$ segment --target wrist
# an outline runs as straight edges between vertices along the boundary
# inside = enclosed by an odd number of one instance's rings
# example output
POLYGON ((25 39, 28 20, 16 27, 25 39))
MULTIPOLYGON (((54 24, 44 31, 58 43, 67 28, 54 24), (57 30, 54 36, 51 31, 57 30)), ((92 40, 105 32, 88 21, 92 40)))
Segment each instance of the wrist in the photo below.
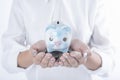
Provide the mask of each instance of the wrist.
POLYGON ((90 70, 94 70, 92 71, 99 69, 102 65, 102 60, 100 56, 96 53, 91 51, 91 55, 87 57, 87 61, 83 64, 90 70))
POLYGON ((30 49, 22 52, 20 52, 20 54, 18 56, 18 67, 25 68, 26 68, 33 64, 33 57, 31 53, 30 49))

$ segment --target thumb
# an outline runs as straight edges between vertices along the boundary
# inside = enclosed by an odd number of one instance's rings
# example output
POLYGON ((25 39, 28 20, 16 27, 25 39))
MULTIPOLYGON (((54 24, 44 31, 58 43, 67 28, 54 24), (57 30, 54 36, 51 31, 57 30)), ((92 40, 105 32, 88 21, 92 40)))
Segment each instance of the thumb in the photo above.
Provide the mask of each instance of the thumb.
POLYGON ((37 42, 31 46, 31 48, 39 52, 45 51, 46 47, 45 41, 43 40, 41 40, 37 42))

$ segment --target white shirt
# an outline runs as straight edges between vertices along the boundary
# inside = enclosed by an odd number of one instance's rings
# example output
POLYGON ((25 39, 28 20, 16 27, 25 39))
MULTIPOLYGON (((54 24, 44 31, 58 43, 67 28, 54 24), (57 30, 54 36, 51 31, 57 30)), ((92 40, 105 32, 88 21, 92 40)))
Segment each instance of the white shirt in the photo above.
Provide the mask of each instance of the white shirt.
POLYGON ((28 80, 56 80, 91 80, 91 74, 94 74, 99 75, 104 77, 108 75, 111 71, 113 67, 113 59, 112 57, 113 51, 111 47, 108 35, 106 32, 106 28, 104 25, 104 9, 103 0, 60 0, 61 4, 55 2, 59 0, 13 0, 13 5, 11 11, 8 29, 2 38, 3 48, 4 53, 3 56, 3 64, 6 69, 10 72, 16 72, 25 71, 28 78, 28 80), (73 36, 77 37, 78 38, 82 41, 90 46, 91 50, 96 52, 101 56, 102 60, 102 67, 95 71, 88 70, 84 65, 82 65, 78 68, 74 68, 58 67, 44 69, 39 66, 40 67, 33 65, 31 66, 27 69, 22 69, 18 67, 17 66, 17 57, 20 52, 25 50, 29 48, 27 46, 31 45, 40 40, 44 40, 44 31, 45 27, 51 23, 53 21, 57 20, 59 19, 65 24, 70 25, 73 31, 73 36), (56 6, 54 5, 57 4, 56 6))

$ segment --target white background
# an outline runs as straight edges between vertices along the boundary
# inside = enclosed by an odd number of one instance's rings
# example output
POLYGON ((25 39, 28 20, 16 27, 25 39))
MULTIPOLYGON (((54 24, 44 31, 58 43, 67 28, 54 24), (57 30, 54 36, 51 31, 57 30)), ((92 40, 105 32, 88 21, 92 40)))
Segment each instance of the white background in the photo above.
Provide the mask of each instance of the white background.
MULTIPOLYGON (((120 75, 119 77, 120 71, 120 49, 119 51, 120 45, 120 4, 119 0, 105 0, 105 8, 107 20, 107 26, 111 29, 109 29, 111 36, 111 40, 115 47, 116 52, 115 56, 116 66, 112 74, 109 79, 106 80, 120 80, 120 75)), ((12 1, 13 0, 0 0, 0 39, 1 41, 1 36, 6 29, 7 27, 8 19, 11 5, 12 1)), ((25 73, 11 74, 8 73, 2 68, 1 63, 0 64, 0 80, 26 80, 26 78, 24 74, 25 73)), ((1 62, 1 55, 2 53, 1 48, 1 44, 0 47, 0 62, 1 62)), ((98 80, 96 77, 93 79, 98 80)))

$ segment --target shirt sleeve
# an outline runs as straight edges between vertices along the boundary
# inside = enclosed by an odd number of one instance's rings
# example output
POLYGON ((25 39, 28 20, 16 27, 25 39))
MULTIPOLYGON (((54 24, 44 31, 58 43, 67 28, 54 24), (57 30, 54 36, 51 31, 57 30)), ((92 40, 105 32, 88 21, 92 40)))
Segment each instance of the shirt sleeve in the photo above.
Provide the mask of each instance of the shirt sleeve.
POLYGON ((27 48, 25 43, 26 35, 25 37, 26 33, 24 25, 23 13, 24 13, 23 9, 23 5, 22 0, 13 0, 12 8, 11 9, 11 13, 9 19, 8 27, 7 31, 3 34, 2 38, 3 54, 3 60, 2 58, 3 67, 9 72, 15 72, 24 71, 24 69, 18 67, 17 62, 17 58, 20 52, 26 50, 28 47, 27 48))
POLYGON ((92 51, 99 54, 101 57, 102 61, 102 65, 99 69, 94 71, 88 70, 88 72, 92 74, 96 74, 104 77, 108 76, 110 74, 114 67, 114 59, 113 55, 114 57, 114 53, 113 46, 111 44, 110 37, 108 36, 110 36, 107 30, 107 27, 105 22, 105 18, 104 14, 105 16, 104 9, 104 4, 103 0, 96 0, 98 1, 97 4, 96 13, 94 14, 96 14, 94 19, 94 23, 93 25, 94 27, 92 36, 90 42, 91 51, 92 51))

